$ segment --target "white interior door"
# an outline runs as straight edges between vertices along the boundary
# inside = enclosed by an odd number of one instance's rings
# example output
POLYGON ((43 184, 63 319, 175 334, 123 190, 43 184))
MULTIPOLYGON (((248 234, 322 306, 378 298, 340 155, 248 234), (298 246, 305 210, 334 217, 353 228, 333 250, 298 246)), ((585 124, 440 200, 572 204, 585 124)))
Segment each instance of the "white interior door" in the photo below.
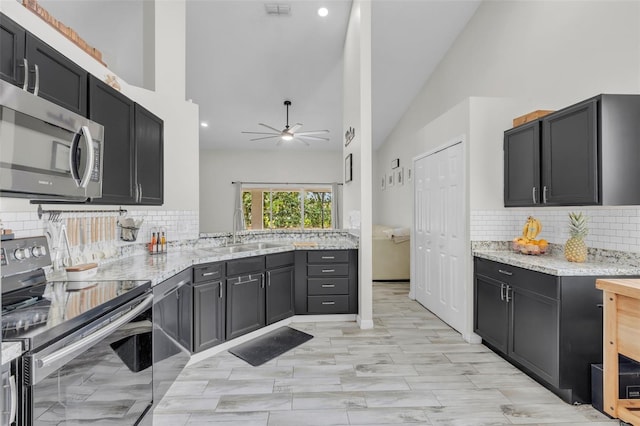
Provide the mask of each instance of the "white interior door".
POLYGON ((463 146, 460 142, 414 161, 414 239, 414 288, 416 300, 461 333, 466 333, 467 315, 466 303, 467 297, 464 263, 465 249, 465 202, 463 146))

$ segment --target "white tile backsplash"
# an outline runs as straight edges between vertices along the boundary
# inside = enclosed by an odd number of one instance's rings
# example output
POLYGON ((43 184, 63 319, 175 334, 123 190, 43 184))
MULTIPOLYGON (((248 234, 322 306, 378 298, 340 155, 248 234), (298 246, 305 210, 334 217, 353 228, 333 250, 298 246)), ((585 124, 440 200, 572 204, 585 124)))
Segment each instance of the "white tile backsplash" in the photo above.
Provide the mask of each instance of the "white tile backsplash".
POLYGON ((519 208, 495 210, 472 210, 470 217, 470 233, 472 241, 507 241, 521 235, 522 229, 528 216, 534 216, 542 222, 543 229, 538 238, 543 238, 554 244, 564 244, 569 237, 568 229, 569 223, 568 212, 581 212, 588 216, 588 223, 589 233, 585 241, 589 247, 612 250, 640 252, 640 207, 634 206, 626 207, 575 206, 573 207, 519 208))

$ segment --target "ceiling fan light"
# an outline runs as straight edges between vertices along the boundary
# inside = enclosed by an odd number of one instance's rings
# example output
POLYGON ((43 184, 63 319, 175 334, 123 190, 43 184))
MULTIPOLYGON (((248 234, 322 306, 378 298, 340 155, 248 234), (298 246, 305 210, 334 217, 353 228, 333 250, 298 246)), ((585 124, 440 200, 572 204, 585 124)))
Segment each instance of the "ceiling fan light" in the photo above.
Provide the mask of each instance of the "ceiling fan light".
POLYGON ((326 17, 328 14, 328 9, 325 7, 320 7, 317 12, 320 17, 326 17))
POLYGON ((291 141, 293 139, 293 135, 285 133, 286 134, 282 134, 281 139, 285 141, 291 141))

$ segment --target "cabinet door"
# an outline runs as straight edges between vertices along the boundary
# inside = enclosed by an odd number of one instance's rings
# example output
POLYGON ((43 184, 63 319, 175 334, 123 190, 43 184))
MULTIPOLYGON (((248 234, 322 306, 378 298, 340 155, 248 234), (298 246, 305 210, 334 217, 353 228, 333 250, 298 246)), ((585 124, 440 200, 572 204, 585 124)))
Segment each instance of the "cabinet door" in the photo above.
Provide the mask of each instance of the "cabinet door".
POLYGON ((252 274, 229 279, 226 280, 226 290, 227 294, 226 307, 226 339, 229 340, 260 328, 265 325, 265 299, 264 274, 252 274))
POLYGON ((194 352, 198 352, 208 348, 212 347, 225 341, 225 326, 224 283, 221 281, 213 281, 195 285, 193 294, 194 300, 194 352))
POLYGON ((479 274, 475 274, 474 283, 474 331, 486 341, 497 349, 506 354, 508 347, 508 333, 509 329, 508 324, 508 306, 505 298, 506 284, 488 277, 479 274))
POLYGON ((183 285, 178 291, 178 342, 182 344, 186 349, 192 350, 193 332, 192 324, 193 312, 193 293, 191 285, 183 285))
POLYGON ((543 118, 542 161, 542 172, 543 200, 549 205, 586 205, 599 203, 598 123, 597 119, 598 99, 591 99, 543 118))
POLYGON ((177 341, 179 340, 179 290, 175 290, 164 297, 159 303, 159 312, 161 313, 161 317, 159 320, 162 329, 171 337, 177 341))
POLYGON ((20 26, 10 19, 0 13, 0 78, 14 85, 22 87, 24 82, 25 74, 25 68, 24 64, 25 56, 25 41, 26 31, 20 26))
POLYGON ((89 118, 105 126, 104 141, 102 198, 90 201, 100 204, 135 204, 135 160, 134 137, 134 103, 128 98, 93 76, 89 76, 89 118))
POLYGON ((294 315, 294 267, 288 267, 272 270, 266 272, 266 324, 268 325, 294 315))
POLYGON ((29 91, 34 92, 37 83, 39 96, 66 108, 83 116, 87 116, 87 72, 51 47, 31 34, 27 32, 26 37, 26 55, 29 65, 29 91))
POLYGON ((541 202, 540 191, 540 121, 530 123, 504 132, 504 203, 506 207, 513 206, 532 206, 541 202))
POLYGON ((529 291, 516 288, 509 292, 509 300, 511 325, 509 333, 509 356, 544 380, 553 385, 558 386, 558 367, 559 363, 558 348, 558 329, 559 325, 558 301, 529 291))
POLYGON ((159 118, 136 103, 135 108, 135 141, 136 151, 135 155, 136 163, 136 175, 138 198, 140 204, 149 205, 162 205, 163 201, 163 121, 159 118))

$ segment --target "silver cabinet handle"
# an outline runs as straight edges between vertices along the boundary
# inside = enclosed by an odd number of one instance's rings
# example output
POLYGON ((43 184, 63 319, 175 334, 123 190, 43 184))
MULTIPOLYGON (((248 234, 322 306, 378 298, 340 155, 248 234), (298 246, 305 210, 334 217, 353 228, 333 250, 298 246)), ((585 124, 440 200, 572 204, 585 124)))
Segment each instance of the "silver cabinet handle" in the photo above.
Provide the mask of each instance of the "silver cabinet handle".
POLYGON ((548 190, 547 186, 543 186, 543 204, 546 204, 547 202, 547 190, 548 190))
POLYGON ((501 301, 504 301, 505 299, 504 293, 505 285, 504 283, 501 283, 501 293, 500 295, 501 301))
POLYGON ((215 274, 215 272, 207 272, 202 274, 203 277, 210 276, 215 274))
POLYGON ((322 305, 335 305, 335 301, 325 301, 327 302, 322 302, 322 305))
POLYGON ((500 269, 499 268, 499 273, 510 276, 514 275, 513 274, 512 272, 500 269))
POLYGON ((324 288, 333 288, 336 286, 333 284, 322 284, 321 287, 324 288))
POLYGON ((24 80, 23 87, 22 87, 24 91, 28 91, 29 75, 28 64, 28 60, 25 58, 23 58, 24 76, 24 80))
POLYGON ((142 203, 143 193, 143 188, 141 183, 137 185, 139 185, 139 200, 138 202, 142 203))
POLYGON ((9 380, 10 394, 11 399, 10 403, 9 424, 13 424, 16 420, 17 408, 18 401, 17 400, 17 390, 16 379, 15 375, 11 375, 9 380))
MULTIPOLYGON (((261 288, 265 289, 265 279, 264 274, 262 274, 260 275, 261 283, 261 288)), ((271 273, 269 272, 268 272, 269 274, 271 273)))
POLYGON ((222 286, 223 286, 222 282, 219 282, 219 298, 222 299, 223 297, 223 290, 222 286))
POLYGON ((39 92, 39 68, 37 64, 34 65, 35 77, 35 83, 33 95, 37 96, 39 92))
POLYGON ((152 304, 153 296, 149 295, 135 308, 128 313, 119 318, 108 325, 92 334, 87 336, 76 342, 67 346, 62 349, 44 357, 35 360, 36 365, 40 368, 44 368, 59 361, 63 360, 69 356, 74 357, 92 346, 99 341, 111 334, 123 325, 131 321, 152 304))
POLYGON ((325 273, 331 273, 335 272, 335 269, 324 269, 320 272, 325 273))
POLYGON ((536 188, 534 185, 532 188, 532 196, 533 204, 534 204, 538 203, 536 201, 536 188))
POLYGON ((335 256, 323 256, 320 258, 325 259, 331 260, 335 259, 335 256))
POLYGON ((512 288, 508 285, 506 285, 506 292, 505 290, 506 298, 506 302, 508 303, 510 302, 512 298, 510 296, 510 291, 512 291, 512 288))
POLYGON ((95 158, 95 154, 94 150, 92 137, 89 128, 86 126, 82 126, 81 130, 87 151, 87 159, 85 164, 86 168, 85 173, 80 183, 80 187, 86 188, 92 175, 95 158))

